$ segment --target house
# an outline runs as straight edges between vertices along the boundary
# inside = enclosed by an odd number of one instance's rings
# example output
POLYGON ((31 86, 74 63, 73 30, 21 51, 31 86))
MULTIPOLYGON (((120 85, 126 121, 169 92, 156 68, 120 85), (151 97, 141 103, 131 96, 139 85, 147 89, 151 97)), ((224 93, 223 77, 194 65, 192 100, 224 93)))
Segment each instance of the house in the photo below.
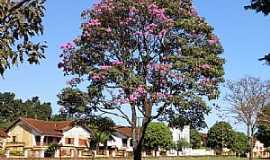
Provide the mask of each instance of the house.
POLYGON ((268 154, 267 148, 264 147, 264 144, 257 140, 255 140, 255 142, 253 150, 253 155, 254 157, 263 158, 268 158, 269 156, 269 152, 268 154))
MULTIPOLYGON (((115 148, 117 150, 124 150, 128 153, 133 151, 132 138, 132 131, 131 127, 123 126, 118 126, 115 128, 116 132, 112 134, 114 135, 112 137, 113 139, 107 142, 107 144, 108 148, 113 149, 115 148)), ((175 142, 175 143, 181 139, 185 139, 188 142, 190 142, 190 128, 189 126, 185 126, 181 129, 177 128, 170 128, 171 134, 172 132, 173 142, 175 142)), ((173 150, 171 150, 166 153, 168 155, 177 155, 177 151, 173 150)), ((159 153, 144 153, 144 156, 149 155, 159 155, 159 153)))
POLYGON ((183 139, 187 141, 189 144, 190 142, 190 126, 188 125, 184 126, 182 129, 178 128, 170 128, 170 130, 172 133, 173 138, 173 142, 177 143, 179 140, 183 139))
POLYGON ((50 145, 55 144, 59 146, 57 150, 54 155, 56 157, 81 157, 89 155, 88 150, 90 135, 90 130, 85 127, 78 125, 72 121, 46 121, 28 118, 20 118, 7 128, 6 132, 9 137, 6 140, 4 149, 5 149, 7 157, 38 157, 40 158, 48 156, 46 151, 50 145))

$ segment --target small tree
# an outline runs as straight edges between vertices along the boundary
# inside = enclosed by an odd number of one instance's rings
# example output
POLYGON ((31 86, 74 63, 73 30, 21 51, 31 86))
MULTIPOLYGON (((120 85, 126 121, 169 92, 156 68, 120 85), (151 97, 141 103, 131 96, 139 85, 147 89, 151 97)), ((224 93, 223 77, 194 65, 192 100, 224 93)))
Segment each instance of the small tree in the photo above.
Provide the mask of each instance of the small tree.
POLYGON ((231 142, 233 142, 231 147, 232 151, 234 151, 235 152, 237 156, 246 156, 246 152, 247 154, 249 149, 249 144, 248 137, 243 133, 239 132, 235 132, 233 138, 232 136, 233 141, 231 142))
POLYGON ((207 146, 214 149, 219 153, 221 154, 223 152, 223 148, 231 148, 234 135, 234 132, 230 124, 226 122, 218 122, 212 126, 209 130, 207 134, 208 138, 207 142, 207 146))
POLYGON ((217 98, 219 94, 218 87, 223 80, 224 71, 223 70, 224 59, 219 56, 223 51, 218 38, 213 33, 213 28, 208 25, 203 18, 199 17, 197 12, 192 6, 192 0, 179 1, 165 0, 101 0, 97 5, 90 9, 83 12, 82 34, 73 41, 62 46, 63 54, 60 55, 62 59, 58 66, 63 70, 65 74, 75 76, 69 83, 74 86, 79 83, 85 83, 88 87, 86 95, 88 95, 88 102, 85 106, 85 111, 94 110, 125 119, 132 129, 133 139, 133 151, 134 159, 140 160, 144 137, 147 127, 151 121, 166 115, 169 111, 177 113, 180 107, 186 112, 190 112, 190 107, 204 108, 208 105, 204 102, 204 98, 213 99, 217 98), (139 117, 143 117, 140 125, 137 121, 139 117), (139 125, 142 130, 135 130, 139 125))
POLYGON ((191 146, 187 141, 188 140, 182 139, 180 139, 180 140, 176 142, 176 149, 179 151, 183 151, 183 149, 188 148, 191 146))
POLYGON ((107 145, 107 141, 112 139, 112 135, 115 130, 114 131, 115 124, 111 119, 107 117, 95 116, 91 116, 87 121, 83 120, 82 123, 87 123, 88 127, 91 129, 92 137, 91 142, 92 148, 93 148, 98 151, 99 149, 99 145, 100 143, 104 145, 106 149, 107 145))
POLYGON ((245 77, 238 81, 228 81, 227 86, 228 92, 225 98, 225 99, 228 103, 229 101, 230 107, 229 111, 237 121, 242 123, 246 125, 247 131, 247 135, 249 138, 249 147, 250 145, 249 154, 249 158, 251 159, 253 158, 252 151, 254 146, 253 142, 253 138, 258 124, 259 116, 262 112, 262 110, 265 106, 267 101, 269 98, 270 86, 268 82, 264 82, 259 79, 260 78, 249 77, 245 77))
POLYGON ((191 129, 190 132, 190 142, 191 146, 193 149, 197 149, 201 147, 202 145, 202 137, 200 133, 199 134, 198 130, 194 129, 191 129))
POLYGON ((35 63, 39 63, 39 59, 44 58, 44 53, 46 46, 43 44, 35 43, 30 39, 35 36, 43 33, 42 19, 44 16, 44 4, 45 0, 1 0, 0 3, 0 74, 3 75, 6 69, 10 68, 12 65, 16 65, 26 59, 31 64, 35 63))
POLYGON ((156 122, 151 122, 147 128, 146 130, 144 142, 144 148, 150 150, 158 150, 159 148, 164 149, 168 149, 171 145, 172 147, 172 134, 169 128, 164 123, 156 122))

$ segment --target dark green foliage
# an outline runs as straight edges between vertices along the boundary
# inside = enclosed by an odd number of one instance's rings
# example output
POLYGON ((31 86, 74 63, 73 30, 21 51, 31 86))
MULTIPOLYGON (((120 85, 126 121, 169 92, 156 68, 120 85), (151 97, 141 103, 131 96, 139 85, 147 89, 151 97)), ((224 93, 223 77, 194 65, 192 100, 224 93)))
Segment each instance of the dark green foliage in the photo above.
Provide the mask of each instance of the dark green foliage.
POLYGON ((6 69, 10 68, 12 65, 16 65, 25 61, 26 60, 31 64, 38 64, 40 59, 44 58, 44 54, 46 45, 40 43, 36 43, 30 40, 35 36, 43 34, 43 30, 42 19, 44 16, 44 4, 45 0, 23 0, 19 1, 5 0, 1 0, 0 3, 0 74, 3 75, 6 69))
POLYGON ((211 148, 217 150, 215 151, 221 152, 223 148, 231 148, 233 141, 234 132, 230 124, 226 122, 217 122, 215 125, 210 128, 207 134, 208 137, 207 146, 211 148))
POLYGON ((257 12, 261 12, 266 15, 268 15, 270 12, 270 1, 268 0, 251 0, 251 4, 246 6, 245 5, 245 9, 251 9, 256 11, 257 12))
POLYGON ((258 120, 259 122, 257 131, 255 135, 255 136, 259 141, 263 143, 265 147, 270 147, 270 125, 269 121, 270 113, 270 105, 268 105, 264 107, 260 115, 259 116, 258 120))
POLYGON ((16 99, 14 93, 4 92, 6 93, 0 93, 0 123, 2 127, 5 127, 13 121, 20 117, 24 117, 35 118, 39 119, 46 120, 50 119, 52 111, 51 104, 49 103, 41 103, 38 97, 34 97, 31 99, 24 102, 20 99, 16 99))
POLYGON ((98 149, 99 145, 99 143, 103 144, 106 148, 107 146, 107 141, 112 139, 113 132, 115 132, 114 126, 115 128, 115 124, 109 117, 93 116, 92 116, 88 119, 84 119, 82 123, 86 123, 87 125, 91 130, 92 140, 91 138, 90 147, 93 149, 98 149))
POLYGON ((145 149, 153 149, 157 150, 159 148, 166 149, 172 146, 173 142, 172 141, 172 134, 169 128, 163 123, 157 122, 153 122, 151 123, 150 123, 146 130, 144 141, 144 145, 145 149))
POLYGON ((198 148, 202 147, 202 135, 198 132, 199 131, 195 129, 191 129, 190 132, 190 143, 192 148, 195 149, 200 149, 198 148))
POLYGON ((190 144, 184 139, 179 139, 181 140, 177 141, 176 145, 176 149, 179 151, 181 151, 185 148, 188 148, 192 145, 190 144))
POLYGON ((84 93, 78 89, 68 88, 66 88, 62 90, 62 91, 58 96, 59 100, 58 101, 59 106, 60 105, 64 107, 60 110, 61 114, 66 116, 70 118, 80 117, 83 114, 91 113, 86 110, 87 102, 88 95, 84 93))
POLYGON ((234 132, 234 134, 232 138, 233 140, 233 142, 231 146, 232 151, 236 153, 237 156, 246 156, 246 153, 248 153, 249 147, 249 142, 248 138, 244 133, 238 132, 234 132))
POLYGON ((59 144, 50 144, 47 149, 46 149, 44 154, 46 158, 47 157, 54 157, 55 153, 59 148, 60 147, 59 144))

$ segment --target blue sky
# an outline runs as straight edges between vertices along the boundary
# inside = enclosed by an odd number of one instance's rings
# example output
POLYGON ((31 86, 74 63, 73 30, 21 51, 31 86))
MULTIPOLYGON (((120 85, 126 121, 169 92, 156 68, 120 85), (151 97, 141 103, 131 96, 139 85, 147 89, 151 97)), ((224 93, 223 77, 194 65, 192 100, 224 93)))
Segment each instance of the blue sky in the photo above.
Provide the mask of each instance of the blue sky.
MULTIPOLYGON (((260 77, 263 79, 270 79, 270 67, 256 60, 264 55, 262 54, 270 51, 269 39, 270 33, 269 29, 270 25, 270 16, 266 17, 261 14, 257 14, 252 11, 247 11, 242 8, 249 0, 240 1, 232 0, 194 0, 194 4, 201 16, 205 17, 208 23, 215 28, 215 32, 220 39, 224 48, 224 56, 226 60, 225 71, 225 79, 238 79, 246 75, 250 75, 260 77)), ((66 86, 66 79, 61 71, 57 67, 59 60, 58 56, 60 53, 59 47, 62 43, 70 41, 80 33, 80 14, 83 9, 91 7, 94 2, 90 0, 47 0, 47 7, 46 16, 44 20, 45 29, 45 33, 39 40, 46 40, 49 46, 46 53, 47 59, 43 60, 40 65, 35 66, 24 64, 17 67, 13 68, 5 73, 5 78, 0 81, 0 92, 6 91, 15 92, 18 97, 25 99, 35 96, 39 96, 42 101, 47 101, 52 103, 55 113, 59 108, 56 103, 57 99, 56 95, 66 86)), ((214 112, 208 116, 207 121, 210 127, 217 119, 214 112)))

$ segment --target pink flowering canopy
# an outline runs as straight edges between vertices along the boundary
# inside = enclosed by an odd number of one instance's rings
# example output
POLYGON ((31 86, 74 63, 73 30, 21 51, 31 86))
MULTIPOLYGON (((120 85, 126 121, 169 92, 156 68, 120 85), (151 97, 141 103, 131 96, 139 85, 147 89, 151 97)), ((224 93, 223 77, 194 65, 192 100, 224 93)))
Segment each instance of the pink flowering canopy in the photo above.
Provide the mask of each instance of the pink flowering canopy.
POLYGON ((99 111, 117 110, 123 119, 124 117, 128 122, 132 122, 130 118, 122 109, 129 106, 139 112, 145 117, 152 119, 157 118, 175 110, 184 110, 189 111, 196 107, 203 108, 202 112, 207 110, 206 103, 202 100, 206 97, 210 99, 215 99, 219 96, 218 86, 223 80, 224 71, 223 70, 224 59, 220 56, 223 50, 219 40, 213 32, 213 28, 207 24, 204 18, 198 16, 196 9, 192 7, 190 0, 181 1, 163 0, 102 0, 90 9, 83 11, 82 15, 83 21, 81 25, 82 32, 80 36, 68 43, 61 46, 63 51, 59 65, 66 75, 75 76, 70 82, 73 87, 80 83, 87 84, 88 88, 89 103, 86 107, 96 109, 99 111))

